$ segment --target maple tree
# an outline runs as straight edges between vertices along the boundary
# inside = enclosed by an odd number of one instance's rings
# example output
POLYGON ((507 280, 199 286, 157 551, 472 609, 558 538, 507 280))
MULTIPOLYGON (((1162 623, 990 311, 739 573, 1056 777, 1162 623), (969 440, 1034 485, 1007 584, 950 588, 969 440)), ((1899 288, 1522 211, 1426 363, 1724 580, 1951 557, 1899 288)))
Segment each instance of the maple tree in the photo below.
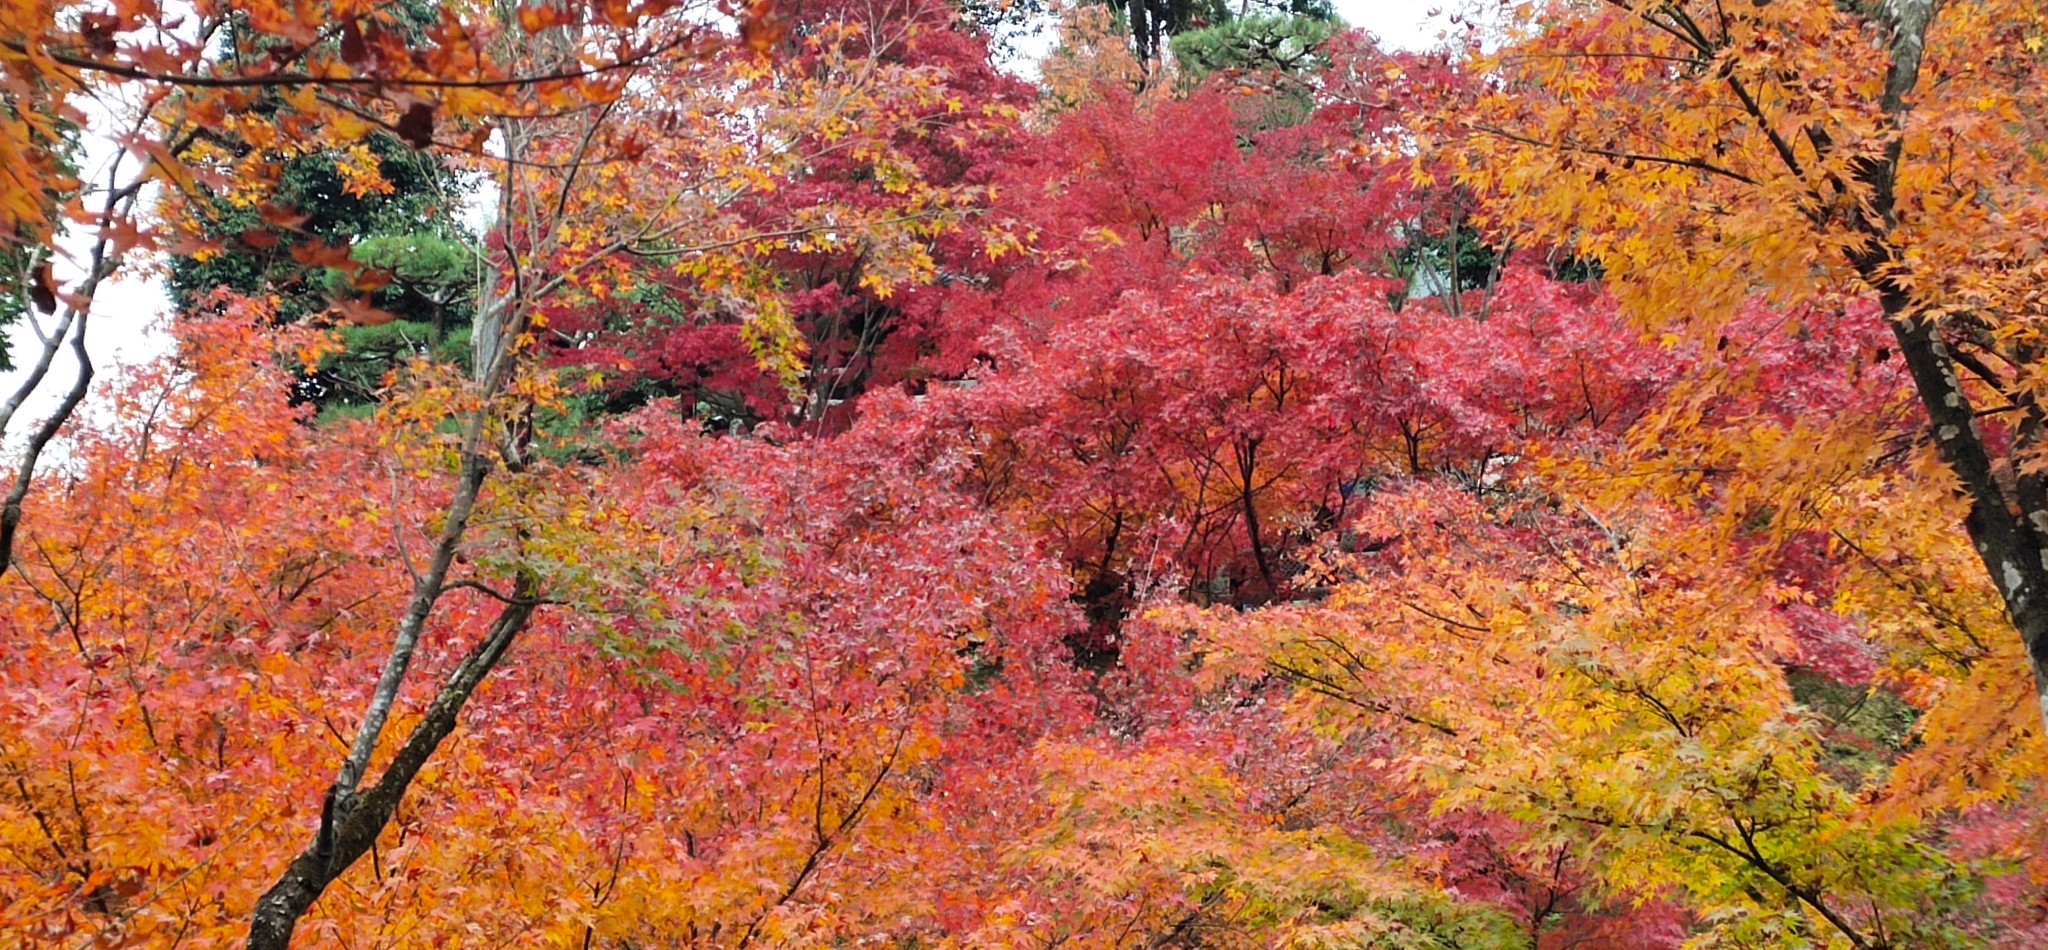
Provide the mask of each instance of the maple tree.
POLYGON ((2039 205, 2040 158, 2028 148, 2039 120, 2041 21, 2026 5, 1902 3, 1867 9, 1824 3, 1777 4, 1738 11, 1688 4, 1546 10, 1526 42, 1504 48, 1490 60, 1516 91, 1488 97, 1463 125, 1479 133, 1467 180, 1515 197, 1499 205, 1504 219, 1580 248, 1603 263, 1620 291, 1657 320, 1709 325, 1753 292, 1794 303, 1848 285, 1878 298, 1929 419, 1927 431, 1969 505, 1963 523, 2033 660, 2036 684, 2048 683, 2048 602, 2040 594, 2048 566, 2035 522, 2044 517, 2034 441, 2031 277, 2041 265, 2039 247, 2027 235, 2039 205))
MULTIPOLYGON (((672 3, 604 7, 579 17, 557 8, 528 8, 511 23, 443 11, 433 24, 417 23, 411 10, 320 4, 234 6, 206 3, 175 11, 153 3, 120 3, 105 10, 73 11, 55 3, 8 4, 0 36, 0 72, 12 106, 0 124, 0 156, 6 157, 10 184, 0 215, 0 242, 34 266, 26 281, 34 309, 54 322, 35 331, 43 343, 21 385, 0 410, 0 431, 8 431, 22 405, 43 386, 58 352, 68 350, 77 371, 54 411, 27 433, 25 454, 0 511, 0 560, 10 558, 36 461, 88 392, 93 368, 84 343, 96 293, 131 254, 151 249, 161 238, 135 214, 146 187, 159 181, 185 195, 198 195, 203 177, 218 185, 239 178, 246 205, 265 192, 286 152, 353 149, 380 128, 416 147, 432 145, 441 126, 467 125, 467 149, 483 155, 489 131, 473 118, 603 100, 633 67, 719 43, 710 26, 672 3), (77 104, 88 96, 122 104, 99 120, 99 132, 122 149, 91 184, 76 180, 63 142, 93 121, 77 104), (553 30, 554 49, 543 64, 495 49, 508 38, 553 30), (69 220, 81 226, 76 279, 64 285, 55 269, 58 236, 69 220), (251 147, 232 157, 187 156, 187 149, 213 130, 230 131, 251 147), (216 57, 213 48, 225 32, 262 57, 216 57)), ((773 30, 760 7, 742 18, 749 36, 764 42, 773 30)), ((262 205, 267 221, 293 223, 293 209, 262 205)))
MULTIPOLYGON (((673 10, 597 11, 591 23, 574 22, 555 9, 523 11, 501 47, 501 59, 485 60, 476 42, 493 24, 444 19, 437 32, 404 35, 376 17, 340 20, 338 49, 314 10, 251 20, 255 32, 272 37, 270 63, 253 68, 239 60, 181 75, 163 65, 172 54, 196 56, 226 17, 202 17, 197 39, 159 31, 142 66, 92 59, 122 32, 144 26, 143 11, 104 21, 89 16, 83 24, 89 56, 41 40, 19 50, 28 66, 74 70, 161 85, 153 94, 159 104, 175 86, 229 92, 283 87, 300 92, 292 124, 257 137, 247 122, 238 132, 274 143, 282 133, 297 148, 350 140, 383 123, 418 147, 433 139, 436 102, 402 91, 406 84, 461 94, 466 108, 512 112, 493 126, 502 137, 500 241, 503 276, 480 293, 472 384, 430 386, 400 409, 395 424, 417 426, 453 412, 461 432, 450 459, 455 475, 430 552, 412 579, 401 622, 348 754, 326 795, 316 836, 256 905, 251 946, 283 946, 299 920, 335 879, 371 848, 427 759, 456 724, 454 718, 540 606, 540 575, 529 566, 510 569, 508 592, 494 592, 502 607, 372 784, 362 788, 424 632, 451 583, 492 591, 486 581, 449 579, 492 469, 502 463, 515 475, 530 467, 531 416, 544 393, 522 380, 517 355, 527 344, 535 303, 571 283, 590 262, 587 228, 573 232, 566 211, 584 168, 601 157, 590 149, 598 137, 631 72, 652 69, 655 53, 682 52, 676 80, 688 82, 727 73, 738 83, 775 88, 753 52, 718 53, 715 33, 673 10), (402 110, 379 116, 375 102, 331 96, 327 138, 306 137, 325 86, 385 94, 388 84, 401 87, 402 110), (594 64, 579 53, 579 43, 600 43, 599 27, 620 27, 621 56, 594 64), (469 58, 477 76, 444 80, 419 53, 469 58), (527 258, 566 255, 533 287, 524 283, 527 258), (369 82, 350 68, 389 62, 395 74, 369 82), (669 37, 646 29, 665 13, 673 21, 669 37), (316 60, 310 73, 295 69, 307 57, 316 60)), ((13 488, 6 525, 10 549, 39 453, 78 402, 91 375, 82 342, 92 291, 128 248, 113 217, 114 202, 134 203, 142 178, 114 192, 100 218, 92 271, 21 395, 32 392, 66 331, 81 365, 70 399, 37 432, 13 488)), ((683 218, 637 216, 600 242, 607 251, 685 234, 695 237, 718 220, 698 214, 696 201, 675 193, 666 204, 683 218)), ((258 177, 275 152, 257 147, 239 155, 197 156, 198 170, 258 177)), ((154 171, 180 182, 195 172, 178 158, 182 149, 141 138, 131 145, 152 156, 154 171)), ((222 116, 234 103, 215 97, 176 98, 182 121, 222 116)), ((775 40, 758 9, 742 19, 750 46, 763 49, 775 40)), ((346 251, 314 247, 303 261, 360 271, 346 251)), ((410 453, 422 478, 443 466, 430 437, 410 453)), ((743 152, 702 166, 716 176, 734 177, 748 156, 743 152)), ((765 355, 782 351, 773 318, 762 320, 765 355)), ((356 304, 342 311, 360 322, 376 322, 378 315, 356 304)), ((743 243, 728 232, 714 239, 714 247, 743 243)), ((699 200, 718 200, 715 178, 699 200)), ((17 235, 36 222, 20 219, 17 235)))
POLYGON ((1036 84, 997 70, 983 23, 1002 11, 917 3, 507 5, 0 6, 0 157, 23 187, 0 202, 12 293, 38 329, 0 433, 46 381, 70 394, 15 447, 0 578, 0 936, 27 947, 333 945, 1614 948, 2033 947, 2048 926, 2047 770, 2025 570, 2037 470, 2032 372, 2040 18, 2007 0, 1877 9, 1796 0, 1743 8, 1561 4, 1503 8, 1499 36, 1433 52, 1390 51, 1317 19, 1197 17, 1198 8, 1071 9, 1036 84), (55 354, 83 348, 98 286, 147 253, 223 261, 271 248, 278 280, 190 289, 167 354, 109 380, 57 376, 55 354), (378 194, 411 173, 395 143, 478 185, 482 227, 437 239, 322 220, 303 175, 378 194), (105 185, 70 181, 73 137, 108 127, 90 96, 130 130, 105 185), (307 406, 309 370, 347 382, 351 413, 307 406))
MULTIPOLYGON (((799 43, 778 69, 791 76, 790 88, 763 90, 763 101, 792 116, 801 108, 835 113, 767 132, 790 137, 783 155, 721 209, 735 235, 767 235, 750 243, 743 272, 706 274, 685 249, 653 246, 615 255, 605 263, 610 284, 603 293, 563 299, 550 309, 552 356, 558 365, 585 367, 597 375, 596 389, 614 409, 663 396, 685 397, 728 425, 780 420, 843 425, 845 413, 832 411, 877 384, 913 374, 930 338, 919 318, 927 279, 971 272, 986 247, 1001 253, 1009 238, 976 226, 991 164, 1009 142, 1027 86, 992 69, 986 42, 947 30, 941 7, 911 3, 884 7, 815 5, 798 12, 803 27, 843 35, 834 43, 799 43), (803 348, 799 359, 778 367, 759 362, 758 335, 770 323, 731 305, 740 293, 773 303, 775 325, 803 348), (790 385, 804 392, 795 406, 785 396, 790 385)), ((619 178, 623 187, 662 190, 665 165, 690 156, 648 152, 619 178)))

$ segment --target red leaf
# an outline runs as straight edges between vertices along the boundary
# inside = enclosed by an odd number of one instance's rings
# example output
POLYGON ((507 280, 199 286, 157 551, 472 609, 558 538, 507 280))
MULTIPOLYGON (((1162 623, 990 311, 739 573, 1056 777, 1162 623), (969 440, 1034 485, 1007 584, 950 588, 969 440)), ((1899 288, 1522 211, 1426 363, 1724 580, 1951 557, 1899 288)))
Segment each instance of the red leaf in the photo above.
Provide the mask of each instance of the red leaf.
POLYGON ((419 101, 411 105, 394 127, 394 131, 404 140, 416 149, 425 149, 432 145, 435 122, 435 107, 431 102, 419 101))
POLYGON ((119 19, 112 14, 103 12, 91 12, 81 16, 78 31, 87 48, 93 55, 102 57, 112 55, 116 50, 115 38, 119 25, 119 19))
POLYGON ((54 312, 57 305, 56 291, 57 287, 51 262, 45 260, 37 267, 29 292, 36 309, 46 314, 54 312))
POLYGON ((274 205, 265 204, 258 208, 258 215, 266 224, 275 229, 296 231, 310 218, 309 214, 296 212, 290 209, 274 205))
POLYGON ((351 20, 342 27, 341 38, 341 53, 343 61, 352 66, 361 65, 370 58, 370 52, 359 24, 355 21, 351 20))

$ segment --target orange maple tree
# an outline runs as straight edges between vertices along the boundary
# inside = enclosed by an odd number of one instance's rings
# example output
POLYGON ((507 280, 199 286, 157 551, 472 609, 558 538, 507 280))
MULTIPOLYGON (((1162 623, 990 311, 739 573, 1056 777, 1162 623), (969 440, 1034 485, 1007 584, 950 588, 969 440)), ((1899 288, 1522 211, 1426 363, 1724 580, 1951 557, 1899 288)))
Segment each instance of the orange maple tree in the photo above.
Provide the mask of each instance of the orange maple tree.
POLYGON ((1716 323, 1755 294, 1793 306, 1845 290, 1876 298, 1924 409, 1933 448, 1953 474, 1964 527, 2024 644, 2048 718, 2048 503, 2038 446, 2042 423, 2035 378, 2040 298, 2041 155, 2043 18, 2031 4, 1785 3, 1747 6, 1618 3, 1530 8, 1523 36, 1482 60, 1501 85, 1450 126, 1473 137, 1460 178, 1498 197, 1497 218, 1601 261, 1617 290, 1648 323, 1687 327, 1712 340, 1716 323))

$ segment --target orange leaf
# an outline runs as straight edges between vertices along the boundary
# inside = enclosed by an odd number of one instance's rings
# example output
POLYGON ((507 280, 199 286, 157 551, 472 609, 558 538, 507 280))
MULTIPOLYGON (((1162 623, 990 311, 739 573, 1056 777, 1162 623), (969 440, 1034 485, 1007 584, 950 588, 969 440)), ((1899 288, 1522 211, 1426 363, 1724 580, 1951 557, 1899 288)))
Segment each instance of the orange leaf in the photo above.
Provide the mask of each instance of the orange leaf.
POLYGON ((745 10, 740 22, 741 39, 745 45, 759 53, 765 54, 787 34, 787 27, 783 19, 777 15, 774 0, 757 0, 745 10))
POLYGON ((373 307, 357 299, 344 299, 333 306, 332 310, 342 320, 355 326, 378 326, 388 324, 397 320, 397 316, 391 312, 373 307))
POLYGON ((367 293, 383 289, 391 284, 395 277, 394 272, 388 269, 378 268, 367 268, 362 271, 350 282, 356 290, 367 293))
POLYGON ((294 261, 307 266, 324 266, 353 273, 362 266, 349 257, 349 249, 346 245, 326 244, 296 244, 290 252, 294 261))

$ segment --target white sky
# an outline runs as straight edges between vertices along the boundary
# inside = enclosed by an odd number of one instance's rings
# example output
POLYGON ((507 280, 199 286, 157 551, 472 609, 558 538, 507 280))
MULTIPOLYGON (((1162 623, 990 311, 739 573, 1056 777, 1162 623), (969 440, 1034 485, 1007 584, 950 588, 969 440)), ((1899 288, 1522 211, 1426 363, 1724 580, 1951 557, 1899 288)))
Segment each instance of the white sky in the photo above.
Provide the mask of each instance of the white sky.
MULTIPOLYGON (((97 386, 117 377, 122 366, 136 365, 161 355, 171 344, 163 325, 168 309, 168 298, 145 262, 130 262, 120 277, 100 288, 90 319, 87 346, 97 372, 97 386)), ((1419 48, 1435 45, 1449 25, 1445 13, 1456 0, 1335 0, 1335 10, 1346 23, 1374 34, 1388 48, 1419 48)), ((53 406, 74 377, 74 365, 65 351, 59 355, 42 387, 16 418, 5 442, 16 445, 53 406)), ((85 103, 95 135, 88 136, 81 171, 86 182, 104 183, 106 164, 116 153, 108 136, 109 110, 85 103)), ((28 326, 17 325, 6 330, 17 369, 0 373, 0 400, 12 394, 40 349, 28 326)), ((61 259, 55 267, 61 285, 76 286, 81 268, 61 259)), ((81 259, 90 246, 76 239, 64 242, 67 250, 81 259)), ((131 159, 124 170, 133 170, 131 159)))
POLYGON ((1386 48, 1418 49, 1436 45, 1441 34, 1450 28, 1448 15, 1461 4, 1454 0, 1334 0, 1335 13, 1348 24, 1374 34, 1386 48))
MULTIPOLYGON (((136 365, 154 359, 170 347, 170 338, 161 325, 169 309, 168 297, 142 261, 132 261, 99 289, 87 325, 87 350, 96 370, 95 386, 104 386, 125 365, 136 365)), ((75 379, 76 365, 67 348, 60 350, 41 386, 16 416, 4 438, 7 445, 17 447, 56 405, 75 379)), ((84 102, 89 124, 78 175, 91 188, 103 194, 112 161, 119 153, 113 142, 114 109, 100 103, 84 102)), ((46 331, 55 329, 56 315, 29 314, 6 331, 14 369, 0 373, 0 400, 12 396, 43 349, 29 321, 39 318, 46 331)), ((91 248, 90 237, 73 232, 60 241, 61 254, 52 266, 59 285, 74 289, 81 280, 91 248)), ((138 165, 132 157, 120 163, 123 184, 132 179, 138 165)))

